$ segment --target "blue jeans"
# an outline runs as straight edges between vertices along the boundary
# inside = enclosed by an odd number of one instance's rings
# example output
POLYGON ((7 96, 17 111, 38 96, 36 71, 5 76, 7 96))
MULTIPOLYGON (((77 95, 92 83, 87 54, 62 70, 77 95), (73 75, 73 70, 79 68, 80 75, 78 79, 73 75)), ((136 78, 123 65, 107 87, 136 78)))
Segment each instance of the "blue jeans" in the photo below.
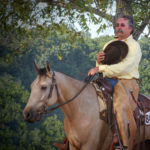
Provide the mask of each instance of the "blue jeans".
POLYGON ((114 88, 118 81, 117 79, 107 78, 104 79, 113 87, 111 88, 114 88))

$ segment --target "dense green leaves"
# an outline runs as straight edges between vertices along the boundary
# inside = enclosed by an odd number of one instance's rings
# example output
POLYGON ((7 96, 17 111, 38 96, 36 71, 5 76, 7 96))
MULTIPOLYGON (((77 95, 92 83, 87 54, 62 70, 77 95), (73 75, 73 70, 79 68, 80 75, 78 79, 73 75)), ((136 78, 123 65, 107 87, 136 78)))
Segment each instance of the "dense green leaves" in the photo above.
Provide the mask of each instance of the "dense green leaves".
POLYGON ((24 89, 21 85, 14 82, 10 76, 6 76, 4 77, 0 77, 0 119, 1 117, 0 122, 1 126, 0 127, 0 142, 1 148, 2 150, 11 149, 9 150, 18 149, 16 148, 21 146, 20 140, 21 141, 22 141, 25 134, 26 126, 22 116, 22 110, 25 104, 25 102, 29 95, 30 94, 26 91, 24 89))
POLYGON ((58 120, 56 115, 51 117, 47 117, 43 123, 41 121, 40 126, 38 128, 37 124, 30 126, 25 123, 23 119, 22 112, 26 102, 29 96, 29 92, 25 90, 23 86, 22 86, 18 83, 14 82, 12 77, 8 75, 7 76, 1 77, 0 78, 0 142, 1 150, 26 150, 24 149, 33 150, 33 149, 40 150, 48 150, 46 149, 55 150, 55 149, 52 144, 57 141, 62 141, 64 137, 63 123, 58 120))
POLYGON ((141 93, 143 93, 147 95, 150 95, 150 85, 149 87, 150 79, 150 58, 149 60, 150 56, 150 38, 144 38, 140 40, 140 43, 143 55, 142 57, 142 61, 140 65, 140 69, 141 81, 142 81, 140 85, 141 93))

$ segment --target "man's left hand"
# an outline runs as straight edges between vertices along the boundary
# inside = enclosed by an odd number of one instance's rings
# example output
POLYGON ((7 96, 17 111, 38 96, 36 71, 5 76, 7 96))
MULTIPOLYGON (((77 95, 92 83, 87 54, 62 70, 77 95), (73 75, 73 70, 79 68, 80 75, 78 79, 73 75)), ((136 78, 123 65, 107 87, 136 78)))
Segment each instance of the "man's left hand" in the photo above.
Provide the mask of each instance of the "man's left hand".
POLYGON ((99 72, 99 71, 98 67, 97 67, 90 69, 88 73, 88 76, 91 75, 93 76, 94 75, 99 72))

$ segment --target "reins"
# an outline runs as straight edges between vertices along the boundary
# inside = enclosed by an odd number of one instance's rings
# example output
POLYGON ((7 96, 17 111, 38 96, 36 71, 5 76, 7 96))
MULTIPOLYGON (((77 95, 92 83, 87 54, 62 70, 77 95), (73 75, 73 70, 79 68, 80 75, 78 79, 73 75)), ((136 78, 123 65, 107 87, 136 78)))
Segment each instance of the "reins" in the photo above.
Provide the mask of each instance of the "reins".
MULTIPOLYGON (((95 75, 94 76, 90 76, 86 77, 84 81, 85 81, 85 83, 81 89, 79 90, 77 94, 70 99, 63 103, 49 109, 45 110, 44 114, 45 113, 48 113, 57 109, 60 107, 64 106, 64 105, 69 103, 73 101, 76 97, 80 95, 82 91, 86 88, 89 83, 91 82, 95 75)), ((55 77, 55 73, 53 70, 52 79, 52 84, 50 88, 50 92, 48 98, 51 98, 53 89, 55 87, 56 88, 57 96, 59 99, 59 95, 57 83, 55 77)))

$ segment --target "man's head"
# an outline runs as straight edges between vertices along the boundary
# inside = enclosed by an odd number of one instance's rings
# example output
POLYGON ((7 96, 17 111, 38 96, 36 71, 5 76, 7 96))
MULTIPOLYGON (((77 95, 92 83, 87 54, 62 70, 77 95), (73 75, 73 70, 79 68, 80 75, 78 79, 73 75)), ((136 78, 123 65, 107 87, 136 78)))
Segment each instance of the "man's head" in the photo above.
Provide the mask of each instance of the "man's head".
POLYGON ((122 40, 128 38, 130 35, 131 34, 133 33, 134 27, 134 22, 132 18, 133 17, 127 16, 124 16, 120 17, 117 21, 116 28, 115 26, 116 35, 117 35, 119 40, 122 40))

